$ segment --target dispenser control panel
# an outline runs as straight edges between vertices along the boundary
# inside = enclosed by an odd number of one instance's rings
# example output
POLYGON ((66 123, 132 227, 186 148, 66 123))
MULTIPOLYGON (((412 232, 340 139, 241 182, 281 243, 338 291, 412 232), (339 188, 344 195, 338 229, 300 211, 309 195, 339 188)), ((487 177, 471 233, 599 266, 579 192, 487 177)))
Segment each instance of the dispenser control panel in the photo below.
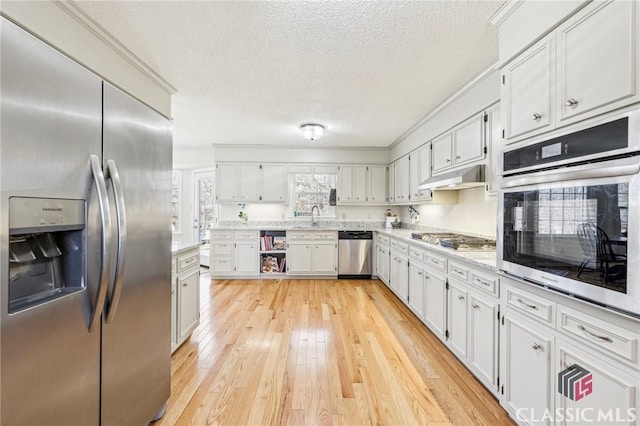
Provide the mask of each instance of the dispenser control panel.
POLYGON ((11 197, 9 201, 9 224, 10 234, 19 234, 29 230, 37 230, 44 231, 55 228, 56 230, 73 229, 80 229, 84 228, 85 220, 85 201, 73 199, 36 198, 22 197, 11 197))

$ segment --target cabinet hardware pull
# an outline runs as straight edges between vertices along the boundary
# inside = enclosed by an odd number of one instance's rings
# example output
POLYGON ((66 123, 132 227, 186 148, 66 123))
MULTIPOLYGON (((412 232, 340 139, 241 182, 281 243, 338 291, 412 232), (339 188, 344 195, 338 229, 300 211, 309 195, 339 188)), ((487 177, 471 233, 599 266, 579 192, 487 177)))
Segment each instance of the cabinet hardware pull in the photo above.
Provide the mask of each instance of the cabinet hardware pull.
POLYGON ((593 333, 588 330, 582 325, 578 325, 577 328, 585 333, 586 333, 594 337, 607 342, 611 343, 613 342, 611 338, 607 336, 603 336, 597 335, 593 333))
POLYGON ((480 307, 479 305, 474 303, 473 305, 472 303, 472 307, 475 309, 479 309, 480 307))
POLYGON ((475 279, 476 282, 486 286, 490 286, 489 282, 482 280, 478 278, 475 279))
POLYGON ((462 157, 458 155, 457 154, 456 159, 460 159, 462 157))
POLYGON ((422 272, 418 272, 418 275, 423 275, 423 273, 422 272))
POLYGON ((574 106, 578 104, 578 101, 574 98, 569 98, 565 103, 566 106, 571 107, 569 106, 574 106))
POLYGON ((465 299, 464 296, 460 295, 458 295, 458 300, 464 300, 465 299))
POLYGON ((519 298, 516 300, 523 305, 529 308, 534 310, 538 310, 539 309, 536 305, 532 305, 528 304, 521 299, 519 298))
POLYGON ((446 159, 446 162, 449 163, 452 161, 450 159, 446 159))
POLYGON ((183 283, 183 286, 186 287, 189 285, 187 283, 183 283))
POLYGON ((532 116, 534 121, 537 121, 541 119, 541 115, 538 113, 533 113, 533 115, 532 116))
POLYGON ((540 345, 535 342, 534 341, 531 347, 535 350, 539 350, 541 347, 541 345, 540 345))

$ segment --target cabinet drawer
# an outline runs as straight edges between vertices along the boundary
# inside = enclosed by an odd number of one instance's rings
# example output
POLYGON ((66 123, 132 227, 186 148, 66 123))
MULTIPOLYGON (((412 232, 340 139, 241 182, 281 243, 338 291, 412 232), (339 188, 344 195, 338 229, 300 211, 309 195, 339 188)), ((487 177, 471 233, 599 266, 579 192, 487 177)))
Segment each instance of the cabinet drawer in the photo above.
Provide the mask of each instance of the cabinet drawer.
POLYGON ((256 232, 238 232, 234 233, 234 239, 237 240, 257 240, 258 238, 258 233, 256 232))
POLYGON ((446 258, 434 255, 430 253, 425 253, 424 260, 427 266, 434 269, 444 272, 446 271, 446 258))
POLYGON ((233 233, 231 232, 213 232, 211 236, 211 241, 213 242, 225 240, 232 240, 233 238, 233 233))
POLYGON ((390 241, 390 245, 391 249, 399 252, 408 255, 408 244, 401 242, 400 241, 391 239, 390 241))
POLYGON ((499 296, 499 292, 498 281, 496 276, 485 275, 471 269, 470 274, 470 283, 484 291, 496 296, 499 296))
POLYGON ((233 254, 233 244, 231 241, 226 243, 215 243, 210 245, 211 249, 211 255, 213 258, 220 257, 231 257, 233 254))
POLYGON ((211 270, 215 273, 221 274, 222 273, 233 273, 233 261, 230 259, 214 259, 211 263, 211 270))
POLYGON ((328 241, 337 240, 337 233, 318 233, 313 236, 314 240, 324 241, 328 241))
POLYGON ((451 261, 450 260, 448 271, 450 275, 454 276, 463 280, 466 282, 468 280, 469 274, 469 268, 461 264, 451 261))
POLYGON ((595 346, 610 354, 616 355, 635 364, 638 363, 638 341, 640 337, 637 333, 621 328, 607 321, 596 318, 584 313, 578 312, 559 304, 558 309, 557 328, 565 333, 590 346, 595 346))
POLYGON ((523 312, 528 315, 549 323, 553 323, 553 316, 555 305, 555 303, 548 300, 528 293, 518 289, 508 288, 506 292, 506 303, 511 307, 520 312, 523 312))
POLYGON ((409 257, 412 259, 420 261, 424 261, 425 255, 423 251, 412 248, 410 248, 409 251, 409 257))
POLYGON ((288 232, 287 235, 287 240, 290 241, 309 241, 313 240, 313 238, 312 234, 308 233, 288 232))
POLYGON ((177 271, 180 272, 191 267, 199 266, 199 253, 192 254, 181 257, 178 257, 177 271))
POLYGON ((379 234, 378 234, 376 238, 378 244, 388 245, 389 243, 389 238, 386 236, 379 234))

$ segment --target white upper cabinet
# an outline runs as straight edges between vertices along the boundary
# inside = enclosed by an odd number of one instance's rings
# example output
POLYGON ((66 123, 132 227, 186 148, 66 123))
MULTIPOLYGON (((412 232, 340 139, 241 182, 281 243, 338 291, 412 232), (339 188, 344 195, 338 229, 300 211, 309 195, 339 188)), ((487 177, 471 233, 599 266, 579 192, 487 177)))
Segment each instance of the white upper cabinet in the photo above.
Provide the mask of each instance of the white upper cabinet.
POLYGON ((340 165, 338 168, 338 186, 337 200, 338 204, 356 204, 360 205, 371 204, 387 204, 387 198, 386 194, 387 188, 387 166, 383 165, 340 165))
POLYGON ((640 101, 640 7, 637 1, 616 0, 592 2, 564 22, 548 35, 518 56, 504 67, 502 73, 501 99, 503 106, 503 121, 504 137, 508 143, 524 139, 576 122, 603 114, 640 101))
POLYGON ((396 202, 395 195, 395 163, 393 163, 388 166, 388 200, 390 204, 394 204, 396 202))
POLYGON ((410 202, 409 197, 409 156, 406 155, 394 162, 394 173, 395 177, 394 181, 395 185, 395 204, 407 204, 410 202))
POLYGON ((349 204, 354 203, 353 190, 353 173, 354 169, 353 166, 347 165, 342 165, 338 167, 338 187, 337 202, 340 204, 349 204))
POLYGON ((487 176, 487 184, 486 189, 489 195, 497 195, 498 177, 501 171, 497 169, 501 166, 499 156, 502 150, 501 126, 500 117, 501 112, 499 104, 486 111, 487 119, 485 130, 485 143, 488 149, 487 176))
POLYGON ((438 137, 432 141, 432 174, 436 175, 441 172, 478 161, 484 160, 484 114, 478 114, 459 124, 450 131, 438 137))
POLYGON ((238 166, 238 200, 241 202, 256 202, 260 200, 260 166, 257 164, 242 164, 238 166))
POLYGON ((526 51, 504 69, 502 77, 502 91, 501 96, 506 112, 505 127, 505 138, 512 141, 534 135, 549 130, 554 124, 554 83, 553 66, 554 58, 553 51, 553 37, 546 37, 526 51))
POLYGON ((564 121, 573 121, 638 101, 638 81, 636 77, 639 51, 638 36, 637 1, 614 1, 604 3, 598 2, 585 8, 559 27, 556 32, 558 53, 558 119, 564 121))
POLYGON ((219 163, 216 170, 216 201, 221 202, 256 203, 262 202, 269 203, 288 203, 288 168, 286 164, 229 163, 219 163))
POLYGON ((288 169, 286 165, 280 164, 262 164, 261 191, 261 202, 284 203, 288 201, 288 169))
POLYGON ((419 190, 418 187, 424 180, 428 179, 430 175, 430 144, 426 144, 421 148, 411 153, 409 157, 409 179, 410 187, 409 198, 412 203, 420 201, 427 201, 431 199, 431 190, 419 190))
POLYGON ((388 200, 387 193, 387 177, 388 167, 384 165, 373 165, 369 167, 369 189, 368 204, 386 204, 388 200))

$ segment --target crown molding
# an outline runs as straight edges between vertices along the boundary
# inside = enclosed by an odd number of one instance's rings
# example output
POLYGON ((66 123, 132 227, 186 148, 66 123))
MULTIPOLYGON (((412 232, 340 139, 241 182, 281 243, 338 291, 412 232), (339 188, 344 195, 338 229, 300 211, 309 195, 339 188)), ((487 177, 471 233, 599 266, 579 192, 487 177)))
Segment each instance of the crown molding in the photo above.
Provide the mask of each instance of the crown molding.
POLYGON ((495 26, 499 26, 506 20, 523 4, 525 0, 506 0, 488 21, 495 26))
POLYGON ((78 22, 101 41, 124 59, 168 94, 173 96, 178 90, 168 82, 141 59, 137 56, 96 21, 90 16, 76 3, 70 0, 50 0, 56 5, 78 22))

